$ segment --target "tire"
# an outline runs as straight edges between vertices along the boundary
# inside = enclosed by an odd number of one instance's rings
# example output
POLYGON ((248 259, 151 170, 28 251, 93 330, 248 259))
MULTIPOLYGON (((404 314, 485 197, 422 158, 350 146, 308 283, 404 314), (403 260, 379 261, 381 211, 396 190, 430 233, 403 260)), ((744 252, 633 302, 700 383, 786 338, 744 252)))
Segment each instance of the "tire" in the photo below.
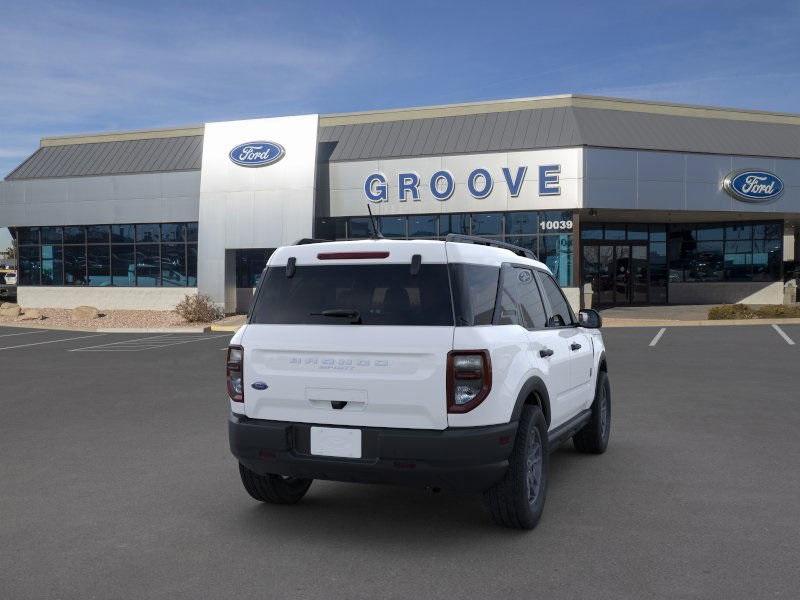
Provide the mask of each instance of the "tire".
POLYGON ((540 408, 533 405, 526 405, 523 409, 507 472, 503 479, 493 487, 484 492, 484 500, 494 522, 502 526, 519 529, 533 529, 538 523, 543 512, 547 488, 549 464, 547 425, 540 408))
POLYGON ((573 445, 579 452, 593 454, 601 454, 605 452, 609 442, 611 422, 611 393, 609 380, 606 372, 599 371, 595 397, 591 408, 592 412, 589 422, 578 432, 573 437, 573 445))
POLYGON ((294 504, 300 501, 308 490, 313 480, 309 479, 302 479, 270 474, 264 476, 259 475, 239 464, 239 470, 242 483, 249 495, 256 500, 267 503, 276 504, 294 504))

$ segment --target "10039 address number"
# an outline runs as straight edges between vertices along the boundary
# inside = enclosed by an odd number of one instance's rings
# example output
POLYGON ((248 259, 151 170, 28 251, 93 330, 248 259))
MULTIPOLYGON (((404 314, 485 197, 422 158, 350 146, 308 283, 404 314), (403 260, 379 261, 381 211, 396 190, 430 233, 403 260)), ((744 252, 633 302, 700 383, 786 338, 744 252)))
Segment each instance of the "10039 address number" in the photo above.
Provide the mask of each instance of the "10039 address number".
POLYGON ((539 222, 540 231, 571 231, 573 228, 573 220, 544 220, 539 222))

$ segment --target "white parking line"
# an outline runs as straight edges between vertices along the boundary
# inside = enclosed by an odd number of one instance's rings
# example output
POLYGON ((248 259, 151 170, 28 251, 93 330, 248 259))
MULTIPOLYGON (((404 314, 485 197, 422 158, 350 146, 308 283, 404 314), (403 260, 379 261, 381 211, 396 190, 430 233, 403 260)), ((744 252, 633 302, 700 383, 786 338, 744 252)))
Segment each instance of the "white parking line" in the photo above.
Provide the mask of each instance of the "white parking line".
POLYGON ((71 349, 70 352, 103 352, 107 351, 116 352, 137 352, 162 348, 194 342, 226 337, 228 335, 208 336, 199 336, 188 339, 184 333, 179 336, 160 336, 130 340, 81 348, 71 349))
POLYGON ((773 329, 786 341, 788 345, 795 345, 795 342, 776 324, 772 324, 773 329))
POLYGON ((652 340, 649 345, 650 347, 654 347, 659 342, 661 338, 664 334, 666 330, 666 328, 661 328, 659 331, 652 340))
POLYGON ((50 330, 40 330, 38 331, 30 331, 18 333, 4 334, 0 335, 0 339, 2 337, 7 337, 25 335, 41 333, 44 333, 50 330))
POLYGON ((0 351, 21 348, 40 345, 44 344, 48 344, 76 340, 84 339, 106 335, 107 334, 92 334, 94 335, 83 336, 68 338, 64 338, 39 342, 18 345, 7 347, 0 347, 0 351))
POLYGON ((138 338, 131 340, 123 340, 115 342, 93 346, 69 350, 72 351, 85 350, 97 348, 101 348, 123 344, 129 344, 140 341, 158 339, 170 336, 167 334, 161 334, 163 335, 150 336, 142 338, 138 338))

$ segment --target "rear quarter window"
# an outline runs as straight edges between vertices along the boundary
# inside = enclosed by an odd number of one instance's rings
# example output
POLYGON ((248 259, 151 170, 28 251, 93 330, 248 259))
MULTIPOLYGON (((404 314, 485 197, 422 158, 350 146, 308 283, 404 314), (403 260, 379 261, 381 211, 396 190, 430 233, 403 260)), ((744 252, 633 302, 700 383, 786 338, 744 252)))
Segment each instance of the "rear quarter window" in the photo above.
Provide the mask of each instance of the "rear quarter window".
POLYGON ((453 289, 453 300, 457 326, 468 326, 491 325, 495 308, 500 270, 499 266, 450 263, 450 272, 453 289))

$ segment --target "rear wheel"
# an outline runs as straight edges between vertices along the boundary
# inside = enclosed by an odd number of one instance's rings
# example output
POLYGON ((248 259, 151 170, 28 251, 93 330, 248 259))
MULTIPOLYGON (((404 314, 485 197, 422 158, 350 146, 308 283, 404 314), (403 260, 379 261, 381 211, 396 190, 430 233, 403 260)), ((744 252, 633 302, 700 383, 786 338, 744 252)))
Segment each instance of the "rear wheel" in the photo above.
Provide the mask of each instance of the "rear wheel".
POLYGON ((313 480, 309 479, 302 479, 271 474, 260 475, 239 464, 240 476, 244 487, 251 497, 258 501, 275 504, 294 504, 301 500, 308 490, 313 480))
POLYGON ((509 462, 509 468, 503 480, 484 493, 484 500, 494 522, 502 526, 521 529, 531 529, 536 526, 543 512, 548 478, 549 454, 547 444, 547 427, 545 419, 539 407, 532 405, 526 405, 522 412, 513 450, 509 462))
POLYGON ((606 372, 599 371, 595 397, 591 408, 592 412, 590 420, 580 431, 573 436, 573 444, 578 451, 585 453, 602 454, 607 448, 610 435, 611 415, 611 396, 609 380, 606 372))

